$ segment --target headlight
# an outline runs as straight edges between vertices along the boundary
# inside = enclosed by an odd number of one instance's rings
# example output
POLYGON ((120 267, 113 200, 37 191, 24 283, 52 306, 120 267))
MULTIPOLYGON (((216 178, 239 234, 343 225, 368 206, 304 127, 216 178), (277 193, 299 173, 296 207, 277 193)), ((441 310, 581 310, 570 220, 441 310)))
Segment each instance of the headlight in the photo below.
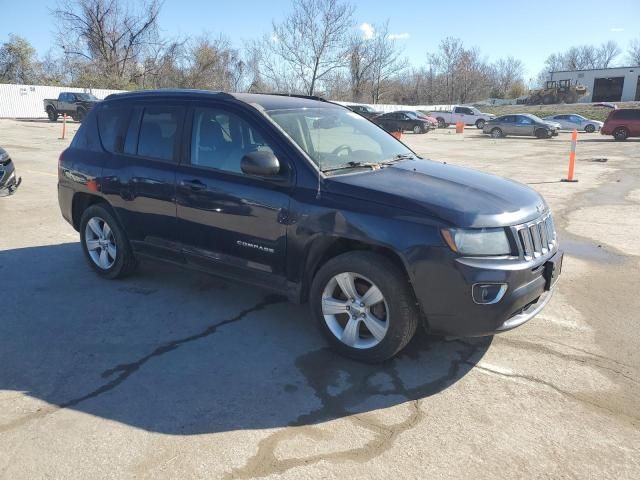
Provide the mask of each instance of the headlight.
POLYGON ((462 229, 452 228, 441 230, 444 239, 449 247, 455 252, 465 255, 507 255, 511 253, 511 248, 505 230, 501 228, 471 229, 462 229))
POLYGON ((4 151, 2 152, 0 152, 0 162, 2 162, 6 161, 9 157, 8 153, 4 151))

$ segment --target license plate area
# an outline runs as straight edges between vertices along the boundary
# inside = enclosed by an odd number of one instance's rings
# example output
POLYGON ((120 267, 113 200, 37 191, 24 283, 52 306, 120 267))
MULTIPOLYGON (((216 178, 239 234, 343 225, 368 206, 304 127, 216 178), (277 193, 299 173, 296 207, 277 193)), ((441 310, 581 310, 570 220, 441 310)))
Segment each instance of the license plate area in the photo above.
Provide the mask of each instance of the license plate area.
POLYGON ((563 258, 563 252, 558 252, 550 259, 545 263, 544 275, 545 281, 545 290, 550 290, 555 284, 561 274, 563 258))

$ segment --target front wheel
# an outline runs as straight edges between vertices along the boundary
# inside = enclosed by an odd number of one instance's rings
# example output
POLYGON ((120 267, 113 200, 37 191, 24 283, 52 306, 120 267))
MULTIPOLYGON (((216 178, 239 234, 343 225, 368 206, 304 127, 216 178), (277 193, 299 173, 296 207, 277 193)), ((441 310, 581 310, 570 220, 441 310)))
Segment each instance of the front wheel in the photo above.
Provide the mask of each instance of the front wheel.
POLYGON ((345 355, 360 361, 376 363, 392 358, 411 340, 417 328, 419 313, 414 295, 403 271, 395 264, 385 257, 371 252, 348 252, 332 259, 322 266, 313 279, 310 292, 310 303, 312 314, 333 348, 345 355))
POLYGON ((589 124, 585 126, 585 132, 588 133, 593 133, 595 130, 595 126, 591 124, 589 124))
POLYGON ((80 225, 80 232, 82 249, 91 267, 101 276, 111 279, 120 278, 132 273, 137 265, 136 259, 132 251, 125 233, 118 223, 108 207, 101 204, 96 204, 87 208, 82 215, 80 225))
POLYGON ((413 128, 413 132, 414 134, 418 134, 423 133, 423 129, 419 125, 415 125, 413 128))
POLYGON ((485 125, 485 120, 481 119, 478 119, 475 124, 478 129, 483 129, 485 125))
POLYGON ((537 131, 536 129, 535 136, 539 139, 549 138, 553 135, 551 133, 544 129, 538 129, 537 131))
POLYGON ((74 119, 75 120, 81 123, 83 122, 86 117, 87 112, 83 109, 78 109, 78 110, 74 119))

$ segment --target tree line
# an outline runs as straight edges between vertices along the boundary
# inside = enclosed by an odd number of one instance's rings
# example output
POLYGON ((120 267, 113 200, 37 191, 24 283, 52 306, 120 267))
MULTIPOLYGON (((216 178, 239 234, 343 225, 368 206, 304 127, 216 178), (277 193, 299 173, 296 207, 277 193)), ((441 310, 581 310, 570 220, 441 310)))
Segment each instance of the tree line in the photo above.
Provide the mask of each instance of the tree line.
MULTIPOLYGON (((388 21, 378 25, 357 22, 355 8, 346 0, 293 0, 290 12, 281 20, 272 22, 270 33, 261 38, 252 39, 239 48, 228 37, 205 34, 186 38, 165 38, 160 32, 159 17, 162 5, 159 0, 60 0, 50 12, 57 27, 56 46, 40 59, 27 39, 12 34, 0 47, 0 83, 37 84, 113 89, 194 88, 230 91, 279 92, 322 95, 332 99, 368 103, 435 104, 467 103, 488 98, 514 98, 527 94, 523 62, 511 56, 491 62, 475 47, 465 45, 460 39, 449 37, 441 40, 432 52, 426 52, 424 65, 412 65, 404 56, 400 40, 405 34, 392 34, 388 21)), ((640 65, 640 38, 631 42, 625 55, 618 43, 610 41, 598 46, 586 45, 573 46, 562 52, 550 54, 535 83, 541 84, 549 71, 610 67, 622 61, 632 65, 640 65)))

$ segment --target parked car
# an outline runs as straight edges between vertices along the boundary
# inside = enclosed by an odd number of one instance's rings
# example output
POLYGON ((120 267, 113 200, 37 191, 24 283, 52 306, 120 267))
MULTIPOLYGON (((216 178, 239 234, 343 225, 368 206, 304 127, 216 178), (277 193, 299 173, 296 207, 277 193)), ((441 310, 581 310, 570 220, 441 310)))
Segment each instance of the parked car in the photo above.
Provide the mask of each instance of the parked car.
POLYGON ((446 128, 450 125, 459 122, 464 122, 465 125, 474 125, 479 129, 483 129, 486 122, 495 117, 495 115, 483 113, 474 107, 460 106, 454 106, 452 110, 446 110, 432 111, 430 115, 437 119, 439 128, 446 128))
POLYGON ((517 114, 513 115, 508 115, 500 116, 485 123, 482 133, 489 134, 494 138, 500 138, 508 135, 525 136, 534 136, 538 138, 550 138, 553 136, 557 136, 560 129, 560 123, 545 121, 534 115, 528 114, 517 114))
POLYGON ((79 232, 81 247, 90 266, 101 276, 111 280, 133 273, 139 257, 152 257, 244 281, 275 291, 297 302, 309 302, 312 315, 332 345, 342 353, 362 361, 376 362, 391 358, 407 344, 420 324, 433 333, 457 336, 486 335, 515 328, 535 316, 548 303, 561 270, 562 257, 549 208, 537 191, 516 182, 449 164, 425 160, 376 125, 338 105, 305 97, 170 90, 113 94, 92 110, 59 160, 58 199, 63 217, 79 232))
POLYGON ((575 130, 573 129, 584 131, 588 133, 592 133, 601 129, 603 122, 595 120, 589 119, 581 115, 575 114, 560 114, 546 117, 542 120, 559 123, 562 130, 575 130))
POLYGON ((429 121, 434 128, 438 128, 438 120, 430 114, 430 112, 425 111, 421 110, 417 110, 416 112, 420 117, 429 121))
POLYGON ((371 120, 389 132, 398 132, 411 131, 416 134, 427 133, 434 127, 429 120, 419 117, 415 112, 407 111, 397 111, 395 112, 387 113, 374 118, 371 120))
POLYGON ((610 112, 600 131, 604 135, 613 135, 615 140, 622 141, 630 137, 640 137, 640 109, 615 109, 610 112))
POLYGON ((74 120, 82 122, 88 113, 93 107, 100 100, 91 94, 87 93, 67 92, 61 92, 57 99, 44 99, 43 102, 45 111, 50 121, 57 121, 58 117, 66 114, 74 120))
POLYGON ((369 106, 365 105, 347 105, 347 108, 361 115, 366 118, 371 119, 375 118, 377 116, 382 114, 383 112, 376 110, 369 106))
POLYGON ((0 147, 0 197, 4 197, 13 195, 21 184, 21 178, 16 176, 15 168, 11 158, 6 150, 0 147))

